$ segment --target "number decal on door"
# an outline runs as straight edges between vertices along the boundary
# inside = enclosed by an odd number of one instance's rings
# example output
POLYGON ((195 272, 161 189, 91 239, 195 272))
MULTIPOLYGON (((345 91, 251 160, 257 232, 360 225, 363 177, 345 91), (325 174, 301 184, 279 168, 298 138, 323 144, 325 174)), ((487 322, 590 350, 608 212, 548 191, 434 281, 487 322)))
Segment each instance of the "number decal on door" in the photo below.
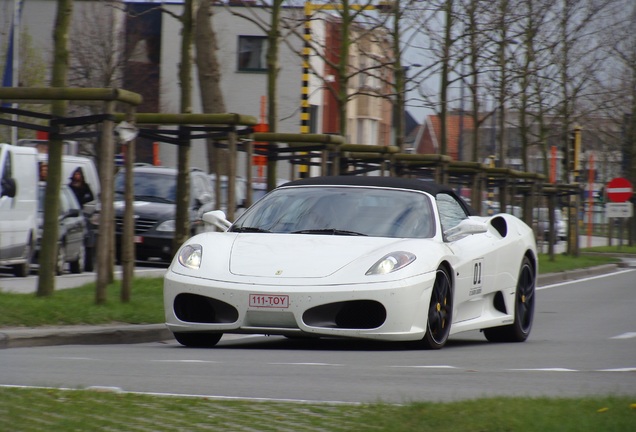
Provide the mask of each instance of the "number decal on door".
POLYGON ((472 284, 471 288, 469 292, 469 296, 476 295, 481 293, 483 268, 483 260, 481 258, 473 261, 473 273, 472 284))

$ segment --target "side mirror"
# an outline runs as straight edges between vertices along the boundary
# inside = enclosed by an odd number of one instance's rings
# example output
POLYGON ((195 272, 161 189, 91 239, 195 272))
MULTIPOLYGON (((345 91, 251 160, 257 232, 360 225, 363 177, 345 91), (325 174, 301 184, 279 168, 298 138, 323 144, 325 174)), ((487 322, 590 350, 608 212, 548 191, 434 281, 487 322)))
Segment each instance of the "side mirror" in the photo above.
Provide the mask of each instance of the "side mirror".
POLYGON ((469 218, 463 220, 457 225, 445 231, 444 234, 447 241, 454 241, 469 235, 475 234, 484 233, 488 231, 488 227, 486 223, 473 219, 469 218))
POLYGON ((213 211, 207 212, 203 214, 202 218, 205 223, 210 224, 222 230, 222 231, 226 231, 233 224, 226 219, 226 215, 223 211, 219 210, 215 210, 213 211))
POLYGON ((17 188, 16 184, 15 179, 11 178, 3 178, 1 181, 0 188, 1 192, 0 197, 5 196, 10 198, 14 198, 16 194, 17 188))

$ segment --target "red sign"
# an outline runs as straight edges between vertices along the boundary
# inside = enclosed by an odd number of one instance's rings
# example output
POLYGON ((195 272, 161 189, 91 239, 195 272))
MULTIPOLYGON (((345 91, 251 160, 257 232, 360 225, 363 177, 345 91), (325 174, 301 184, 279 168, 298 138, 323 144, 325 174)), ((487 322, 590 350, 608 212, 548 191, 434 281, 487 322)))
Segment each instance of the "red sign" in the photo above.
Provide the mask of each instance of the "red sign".
POLYGON ((632 185, 627 178, 618 177, 611 180, 607 185, 606 191, 608 199, 612 202, 619 203, 625 202, 629 200, 633 194, 633 190, 632 185))

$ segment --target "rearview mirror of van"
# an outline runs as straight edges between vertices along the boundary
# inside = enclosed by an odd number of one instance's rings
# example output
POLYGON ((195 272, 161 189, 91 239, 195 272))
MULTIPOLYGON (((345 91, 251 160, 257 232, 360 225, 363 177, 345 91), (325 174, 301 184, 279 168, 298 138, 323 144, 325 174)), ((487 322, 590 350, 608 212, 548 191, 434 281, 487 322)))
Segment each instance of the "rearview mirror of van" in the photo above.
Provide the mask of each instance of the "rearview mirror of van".
POLYGON ((0 197, 4 196, 8 196, 10 198, 14 198, 16 194, 16 183, 14 179, 12 178, 3 178, 1 181, 0 186, 1 194, 0 192, 0 197))

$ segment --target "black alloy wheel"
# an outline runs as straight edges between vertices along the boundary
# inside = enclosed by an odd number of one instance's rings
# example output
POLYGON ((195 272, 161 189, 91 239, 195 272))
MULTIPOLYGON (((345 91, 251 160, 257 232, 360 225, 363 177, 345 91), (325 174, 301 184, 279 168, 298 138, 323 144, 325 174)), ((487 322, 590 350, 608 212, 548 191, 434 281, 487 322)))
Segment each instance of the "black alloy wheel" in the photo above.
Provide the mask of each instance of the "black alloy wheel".
POLYGON ((494 328, 484 329, 484 334, 487 340, 491 342, 524 342, 528 337, 532 328, 535 306, 535 284, 536 284, 534 268, 528 258, 524 257, 521 266, 515 296, 515 315, 513 324, 494 328))
POLYGON ((427 327, 425 335, 421 342, 422 347, 426 349, 440 349, 445 345, 450 333, 452 319, 453 301, 452 287, 448 273, 444 268, 440 267, 437 271, 436 278, 432 290, 430 303, 427 318, 427 327))

